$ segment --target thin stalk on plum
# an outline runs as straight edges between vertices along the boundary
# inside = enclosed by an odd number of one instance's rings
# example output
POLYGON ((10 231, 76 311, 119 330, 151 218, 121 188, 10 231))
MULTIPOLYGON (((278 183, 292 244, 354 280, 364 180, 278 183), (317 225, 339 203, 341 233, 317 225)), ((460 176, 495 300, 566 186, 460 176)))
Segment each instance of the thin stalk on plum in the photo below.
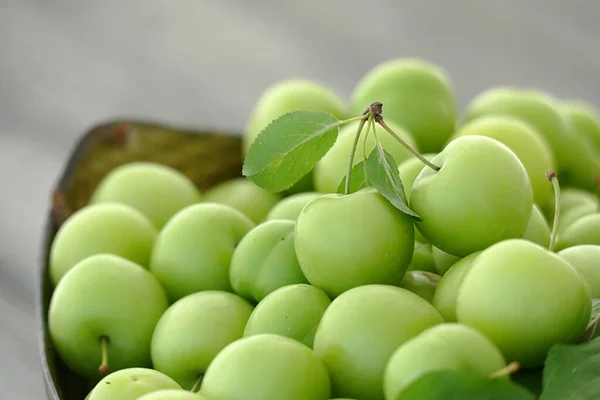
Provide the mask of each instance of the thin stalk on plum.
POLYGON ((200 374, 198 378, 194 384, 190 391, 193 393, 194 393, 198 392, 201 386, 202 381, 204 376, 204 374, 200 374))
POLYGON ((102 360, 99 369, 100 374, 105 375, 108 371, 108 337, 104 335, 100 337, 102 356, 102 360))
POLYGON ((362 115, 361 116, 353 117, 339 122, 339 126, 342 126, 346 124, 360 120, 364 120, 366 116, 362 115))
POLYGON ((368 135, 372 132, 370 131, 373 130, 373 134, 375 134, 374 127, 373 116, 369 114, 369 118, 368 121, 369 125, 367 129, 367 131, 364 137, 363 150, 363 169, 365 184, 367 187, 369 181, 367 171, 367 160, 366 147, 368 135))
POLYGON ((360 123, 358 127, 351 151, 350 156, 346 178, 345 189, 345 194, 349 194, 350 186, 351 171, 353 166, 355 154, 360 135, 365 124, 367 120, 368 116, 364 116, 360 118, 360 123))
POLYGON ((376 118, 376 121, 393 137, 401 144, 411 153, 422 162, 427 166, 437 172, 442 168, 432 163, 425 158, 397 135, 393 131, 383 120, 383 119, 380 115, 380 118, 376 118))
POLYGON ((520 369, 520 365, 517 361, 513 361, 503 368, 495 372, 490 375, 490 378, 493 379, 504 377, 512 374, 516 372, 520 369))
POLYGON ((554 215, 551 235, 549 249, 550 251, 554 251, 558 230, 558 223, 560 215, 560 188, 556 174, 554 171, 548 171, 546 174, 547 179, 552 183, 554 191, 554 215))

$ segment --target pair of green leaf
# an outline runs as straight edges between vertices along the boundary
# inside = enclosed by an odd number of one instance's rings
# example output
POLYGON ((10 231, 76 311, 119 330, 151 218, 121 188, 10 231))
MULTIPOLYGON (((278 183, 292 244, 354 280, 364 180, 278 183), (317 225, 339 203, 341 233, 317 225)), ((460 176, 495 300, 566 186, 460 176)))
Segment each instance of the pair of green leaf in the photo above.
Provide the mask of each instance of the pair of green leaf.
MULTIPOLYGON (((339 121, 331 114, 315 111, 298 111, 285 114, 268 125, 257 137, 249 149, 243 167, 242 174, 267 191, 279 192, 288 189, 310 172, 336 142, 340 125, 354 120, 339 121)), ((421 219, 408 205, 403 186, 398 174, 397 166, 392 156, 376 140, 376 145, 368 158, 366 165, 367 177, 371 184, 392 204, 401 211, 416 219, 421 219)), ((364 169, 366 164, 362 161, 351 170, 351 188, 355 191, 366 186, 364 169)))

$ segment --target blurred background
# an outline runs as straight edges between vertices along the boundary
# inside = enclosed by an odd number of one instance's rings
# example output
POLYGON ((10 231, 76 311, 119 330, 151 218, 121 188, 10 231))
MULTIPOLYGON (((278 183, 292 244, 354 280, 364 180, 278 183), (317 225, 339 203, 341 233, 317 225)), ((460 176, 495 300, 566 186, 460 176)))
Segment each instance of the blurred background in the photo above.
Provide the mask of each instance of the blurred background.
POLYGON ((35 303, 43 226, 50 199, 49 194, 77 138, 92 125, 122 116, 185 126, 217 128, 242 132, 255 101, 266 87, 277 80, 301 76, 326 84, 347 100, 356 82, 374 65, 393 57, 420 57, 440 65, 450 74, 461 109, 477 93, 494 84, 539 87, 557 96, 584 99, 600 107, 600 24, 600 3, 596 0, 502 0, 466 0, 326 1, 306 0, 297 2, 190 0, 66 1, 0 0, 0 398, 44 399, 40 367, 35 303))

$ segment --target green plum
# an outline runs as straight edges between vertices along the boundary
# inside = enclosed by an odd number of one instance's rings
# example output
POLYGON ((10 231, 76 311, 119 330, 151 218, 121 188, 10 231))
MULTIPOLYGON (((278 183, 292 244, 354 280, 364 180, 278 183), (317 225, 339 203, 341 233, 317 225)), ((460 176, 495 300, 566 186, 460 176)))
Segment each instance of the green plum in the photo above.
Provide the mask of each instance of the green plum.
POLYGON ((456 323, 444 323, 432 327, 405 342, 394 352, 386 366, 384 373, 384 384, 385 400, 400 400, 402 391, 419 378, 430 372, 444 370, 454 370, 466 372, 486 378, 505 367, 506 361, 497 347, 485 336, 480 332, 467 326, 456 323))
POLYGON ((415 226, 432 245, 452 255, 464 256, 487 247, 501 240, 521 237, 527 227, 533 207, 533 191, 526 171, 519 159, 508 147, 496 140, 485 136, 469 135, 454 139, 432 162, 442 168, 438 171, 425 167, 416 178, 410 198, 411 208, 422 217, 423 221, 415 221, 415 226))
POLYGON ((387 122, 393 122, 404 127, 413 134, 419 148, 425 152, 439 152, 454 130, 458 111, 452 86, 446 72, 439 66, 424 60, 415 58, 398 58, 389 60, 379 64, 366 73, 356 86, 351 97, 351 106, 353 114, 359 115, 366 110, 369 105, 376 101, 383 103, 384 117, 387 122))
POLYGON ((145 395, 150 393, 167 389, 174 390, 182 389, 176 382, 166 375, 152 369, 135 367, 120 370, 112 373, 103 378, 94 388, 89 396, 89 400, 136 400, 145 395))
POLYGON ((117 167, 104 177, 95 190, 91 199, 91 203, 115 202, 129 205, 142 213, 159 229, 178 211, 201 200, 200 191, 188 177, 179 171, 166 165, 150 162, 132 162, 117 167))
POLYGON ((289 284, 308 282, 301 269, 296 255, 294 238, 295 232, 295 222, 290 220, 271 220, 257 226, 246 234, 234 251, 229 272, 230 280, 233 290, 241 296, 254 303, 258 302, 274 290, 289 284))
POLYGON ((158 279, 164 287, 172 303, 189 294, 204 290, 217 290, 232 291, 229 276, 230 263, 236 246, 241 240, 254 226, 253 222, 238 210, 222 204, 212 203, 199 203, 185 208, 172 217, 161 231, 156 240, 150 263, 150 270, 158 279))
POLYGON ((462 258, 445 252, 439 249, 432 245, 432 256, 435 268, 434 272, 443 277, 447 271, 457 262, 462 258))
POLYGON ((519 158, 526 170, 530 179, 534 195, 534 202, 544 209, 550 208, 553 198, 552 186, 546 177, 546 172, 557 168, 556 167, 552 150, 545 137, 529 124, 515 117, 498 115, 490 115, 477 118, 461 127, 452 138, 470 135, 481 135, 495 139, 504 144, 519 158))
POLYGON ((209 400, 204 397, 196 393, 193 393, 189 391, 180 389, 163 389, 144 395, 141 397, 137 398, 137 400, 209 400))
MULTIPOLYGON (((560 179, 563 184, 582 188, 589 191, 593 191, 597 189, 597 180, 600 175, 600 152, 595 149, 587 142, 586 138, 574 133, 571 137, 568 147, 564 151, 569 160, 567 167, 560 171, 560 179)), ((575 130, 567 118, 568 128, 575 130)))
POLYGON ((542 365, 550 348, 557 343, 573 343, 584 333, 591 314, 592 297, 589 286, 571 265, 556 254, 532 242, 521 239, 510 239, 495 244, 484 250, 476 257, 460 285, 456 302, 457 321, 480 331, 496 344, 507 360, 519 362, 523 367, 537 367, 542 365))
POLYGON ((558 237, 555 250, 559 251, 573 246, 587 244, 600 245, 600 213, 596 212, 582 217, 573 223, 557 236, 558 237))
POLYGON ((168 306, 167 296, 158 281, 144 268, 122 257, 110 254, 98 254, 86 258, 74 267, 61 279, 51 297, 48 314, 48 323, 50 336, 58 354, 71 370, 92 380, 101 376, 101 363, 105 369, 107 360, 109 370, 114 371, 125 368, 150 365, 150 345, 153 332, 159 319, 168 306), (102 356, 106 350, 108 359, 102 356))
POLYGON ((598 200, 595 194, 589 191, 583 189, 572 187, 564 187, 563 188, 561 184, 560 197, 560 204, 561 212, 565 211, 580 205, 587 204, 598 205, 598 200))
POLYGON ((239 339, 226 347, 215 358, 206 371, 199 393, 209 399, 245 400, 250 399, 322 400, 330 399, 331 395, 330 381, 326 367, 310 348, 295 340, 274 334, 264 333, 239 339))
MULTIPOLYGON (((412 187, 415 180, 423 168, 426 168, 422 161, 418 159, 413 157, 413 158, 408 159, 399 164, 398 169, 400 179, 403 184, 406 197, 409 198, 412 191, 412 187)), ((422 155, 426 160, 431 161, 438 153, 428 153, 422 155)))
POLYGON ((422 243, 415 241, 413 256, 410 264, 408 270, 426 271, 436 273, 436 269, 432 252, 432 246, 427 243, 422 243))
POLYGON ((285 219, 295 221, 305 205, 316 197, 321 194, 317 192, 304 192, 291 195, 281 200, 271 209, 267 215, 266 220, 285 219))
POLYGON ((481 253, 478 251, 467 256, 457 261, 444 275, 439 281, 431 302, 440 313, 446 322, 456 322, 456 300, 460 286, 465 275, 470 268, 474 259, 481 253))
POLYGON ((249 319, 244 332, 244 337, 264 333, 272 333, 298 340, 312 349, 316 330, 323 314, 331 302, 325 293, 313 286, 305 284, 296 284, 282 287, 269 294, 257 305, 249 319))
POLYGON ((373 188, 366 188, 348 195, 326 194, 318 197, 307 204, 300 214, 296 223, 295 240, 296 252, 301 269, 311 284, 326 292, 329 297, 333 298, 354 287, 371 283, 398 284, 402 279, 411 261, 414 248, 414 229, 411 218, 398 210, 373 188))
POLYGON ((412 270, 407 272, 403 279, 400 283, 399 286, 412 292, 418 295, 427 301, 431 303, 435 291, 441 277, 437 274, 425 271, 416 271, 412 270))
POLYGON ((469 121, 482 116, 497 115, 515 117, 529 124, 545 137, 552 150, 552 154, 562 174, 562 169, 571 161, 564 150, 568 148, 571 137, 564 120, 557 107, 556 100, 550 95, 539 90, 500 86, 487 89, 475 97, 465 109, 465 121, 469 121))
POLYGON ((598 155, 600 152, 600 113, 592 104, 581 101, 566 101, 561 106, 561 110, 571 127, 574 133, 585 139, 598 155))
POLYGON ((557 253, 559 256, 565 260, 575 268, 588 284, 593 298, 600 298, 600 245, 578 245, 563 250, 557 253))
POLYGON ((391 355, 401 344, 432 326, 443 322, 442 318, 432 305, 417 295, 405 289, 386 285, 366 285, 351 289, 334 299, 324 314, 317 329, 314 342, 314 351, 325 363, 329 371, 334 395, 377 400, 383 398, 383 375, 384 369, 391 355))
POLYGON ((223 182, 211 188, 204 193, 204 201, 223 204, 238 210, 244 214, 256 224, 264 221, 270 211, 281 199, 280 195, 266 191, 251 181, 244 177, 239 177, 223 182))
POLYGON ((91 255, 103 253, 110 253, 124 257, 144 267, 148 267, 153 245, 158 231, 147 218, 140 212, 126 205, 110 203, 102 204, 87 205, 73 214, 62 224, 53 240, 50 251, 49 271, 52 282, 55 286, 64 275, 68 271, 79 262, 91 255))
POLYGON ((530 220, 525 231, 522 236, 523 239, 529 240, 542 246, 547 248, 550 244, 551 230, 540 208, 534 203, 531 215, 530 220))
POLYGON ((243 138, 243 151, 246 152, 259 133, 270 123, 284 114, 300 110, 328 112, 338 119, 345 119, 344 103, 342 99, 330 89, 317 82, 306 79, 296 78, 278 81, 269 86, 260 96, 256 103, 248 121, 245 134, 243 138))
MULTIPOLYGON (((359 122, 355 121, 347 124, 341 127, 336 141, 329 151, 319 161, 314 169, 314 180, 315 188, 318 192, 325 193, 334 193, 338 191, 338 187, 347 174, 350 155, 359 122)), ((397 165, 414 156, 401 144, 381 127, 377 124, 377 136, 382 146, 387 152, 391 154, 397 165)), ((366 127, 364 127, 359 141, 357 144, 353 165, 357 164, 363 160, 364 149, 366 149, 367 158, 375 146, 375 140, 372 131, 368 136, 366 140, 366 148, 363 140, 366 133, 366 127)), ((413 148, 416 148, 414 140, 408 132, 400 126, 394 124, 390 122, 386 124, 402 139, 413 148)))
MULTIPOLYGON (((468 121, 484 115, 506 115, 518 118, 528 123, 546 138, 551 148, 558 167, 558 176, 564 186, 575 186, 593 190, 594 183, 593 175, 600 172, 600 159, 586 144, 585 140, 574 132, 578 129, 569 121, 569 115, 561 112, 559 101, 551 95, 538 90, 526 89, 520 89, 509 87, 495 87, 483 92, 474 99, 466 108, 465 114, 468 121)), ((544 203, 539 205, 544 208, 544 203)))
POLYGON ((558 228, 559 234, 563 232, 574 223, 583 217, 587 215, 593 214, 599 212, 600 210, 597 204, 586 203, 582 203, 582 204, 574 206, 569 209, 563 211, 561 207, 559 217, 558 224, 558 228))
POLYGON ((252 306, 246 301, 237 295, 226 292, 209 290, 188 295, 174 303, 162 316, 158 322, 153 335, 151 345, 151 352, 152 362, 155 369, 166 374, 175 380, 184 389, 190 390, 218 353, 229 344, 242 337, 245 326, 253 310, 252 306))

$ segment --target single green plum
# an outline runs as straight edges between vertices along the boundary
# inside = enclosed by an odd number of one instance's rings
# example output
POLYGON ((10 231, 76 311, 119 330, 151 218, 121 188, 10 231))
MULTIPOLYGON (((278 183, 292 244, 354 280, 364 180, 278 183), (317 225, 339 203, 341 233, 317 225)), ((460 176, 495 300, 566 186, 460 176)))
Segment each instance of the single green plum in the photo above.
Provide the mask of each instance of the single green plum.
POLYGON ((166 374, 175 380, 183 389, 190 390, 218 353, 229 344, 242 337, 245 326, 253 310, 252 306, 239 296, 227 292, 210 290, 191 294, 177 301, 163 314, 155 328, 151 344, 151 354, 153 366, 156 370, 166 374))
MULTIPOLYGON (((594 184, 593 174, 600 173, 600 157, 595 154, 583 138, 575 134, 576 128, 570 121, 567 115, 561 112, 561 103, 550 94, 538 90, 507 87, 495 87, 487 90, 478 95, 466 108, 466 121, 471 120, 483 115, 507 115, 516 117, 528 123, 546 138, 551 147, 558 169, 558 176, 562 184, 566 186, 575 186, 593 190, 594 184)), ((540 204, 541 208, 546 205, 540 204)))
POLYGON ((146 394, 141 397, 137 398, 137 400, 207 400, 206 398, 196 393, 181 389, 163 389, 157 391, 146 394))
POLYGON ((532 126, 516 117, 499 115, 484 115, 467 123, 458 130, 452 139, 463 136, 472 135, 479 135, 492 138, 504 144, 513 151, 522 163, 530 179, 534 195, 534 202, 544 209, 550 207, 553 200, 553 193, 552 186, 546 177, 546 172, 556 170, 556 167, 552 150, 546 138, 532 126))
POLYGON ((267 215, 266 220, 284 219, 296 221, 298 216, 306 204, 321 194, 317 192, 304 192, 291 195, 281 200, 271 209, 267 215))
POLYGON ((439 66, 425 60, 416 58, 396 58, 380 63, 365 74, 355 87, 351 96, 351 107, 353 114, 359 115, 363 112, 375 101, 383 103, 384 116, 387 121, 403 126, 412 133, 419 148, 424 152, 439 152, 454 130, 458 111, 452 85, 446 72, 439 66))
POLYGON ((584 216, 596 213, 600 211, 600 207, 596 204, 590 203, 584 203, 575 206, 563 211, 561 207, 559 217, 558 224, 558 228, 559 234, 563 232, 574 223, 584 216))
POLYGON ((164 286, 171 303, 189 294, 205 290, 217 290, 232 291, 229 276, 230 263, 236 246, 254 226, 253 222, 238 210, 222 204, 212 203, 199 203, 187 207, 179 212, 166 224, 157 237, 150 262, 150 270, 164 286))
POLYGON ((282 287, 269 294, 256 306, 245 327, 244 336, 248 336, 265 333, 272 333, 298 340, 312 349, 316 330, 323 314, 331 302, 325 293, 316 287, 305 284, 296 284, 282 287))
POLYGON ((545 137, 550 146, 555 161, 561 171, 570 161, 565 152, 572 138, 563 118, 558 109, 556 99, 550 95, 541 91, 527 88, 519 88, 504 86, 488 88, 475 97, 467 106, 465 110, 465 121, 470 121, 482 116, 497 115, 515 117, 529 124, 545 137))
POLYGON ((574 343, 584 333, 591 314, 592 297, 589 286, 571 265, 556 254, 532 242, 521 239, 510 239, 495 244, 484 250, 476 257, 460 286, 456 302, 456 314, 458 322, 472 327, 480 331, 496 344, 507 360, 519 362, 522 367, 537 367, 542 365, 550 348, 557 343, 574 343))
POLYGON ((158 281, 144 268, 122 257, 110 254, 97 254, 84 259, 69 271, 58 284, 51 297, 48 314, 48 323, 50 336, 58 354, 71 370, 82 376, 92 379, 101 377, 100 366, 104 364, 103 349, 106 349, 109 371, 138 366, 145 367, 151 365, 150 346, 153 331, 159 319, 168 306, 167 296, 158 281))
POLYGON ((432 251, 432 246, 427 243, 422 243, 415 241, 413 256, 410 264, 408 270, 425 271, 435 273, 437 272, 435 265, 433 256, 432 251))
POLYGON ((226 347, 215 358, 206 371, 199 393, 209 399, 245 400, 250 399, 325 400, 331 398, 331 388, 327 368, 311 349, 296 340, 274 334, 264 333, 239 339, 226 347))
POLYGON ((590 103, 578 100, 574 100, 570 101, 562 102, 561 109, 562 113, 573 130, 574 133, 585 139, 598 155, 600 152, 600 112, 590 103))
POLYGON ((278 81, 272 84, 260 95, 248 120, 245 134, 243 138, 243 148, 244 154, 258 135, 267 125, 284 114, 296 111, 316 111, 327 112, 339 119, 345 118, 344 103, 342 99, 330 89, 320 83, 306 79, 295 78, 278 81))
MULTIPOLYGON (((568 186, 572 186, 579 187, 586 190, 591 191, 597 190, 597 180, 600 175, 600 152, 597 151, 587 142, 585 138, 573 133, 568 147, 564 149, 565 155, 569 160, 567 167, 560 170, 559 178, 561 182, 568 186)), ((569 123, 568 127, 572 129, 572 127, 569 123)))
POLYGON ((432 255, 434 263, 435 268, 435 272, 440 276, 444 276, 449 269, 456 263, 463 258, 445 252, 434 246, 432 246, 432 255))
POLYGON ((232 287, 236 293, 254 303, 260 302, 266 295, 283 286, 296 283, 308 283, 299 265, 295 248, 295 222, 290 220, 272 220, 260 224, 246 234, 235 249, 231 262, 229 274, 232 287))
POLYGON ((596 212, 582 217, 576 221, 559 234, 557 240, 555 250, 558 251, 574 246, 587 244, 600 245, 600 213, 596 212))
POLYGON ((89 400, 137 400, 146 394, 166 389, 176 390, 181 388, 176 382, 166 375, 152 369, 134 367, 113 372, 102 379, 89 394, 89 400))
MULTIPOLYGON (((347 174, 350 155, 359 122, 355 121, 347 124, 340 128, 337 140, 331 148, 317 164, 314 169, 314 178, 315 188, 318 192, 325 193, 336 193, 340 184, 347 174)), ((381 126, 377 125, 377 136, 382 146, 394 159, 397 164, 414 157, 406 148, 384 130, 381 126)), ((369 156, 375 145, 375 140, 372 132, 368 135, 365 147, 363 138, 366 133, 366 127, 364 127, 359 141, 357 144, 353 165, 357 164, 363 160, 363 153, 366 148, 366 157, 369 156)), ((416 149, 415 141, 408 132, 403 128, 389 121, 387 125, 402 139, 412 147, 416 149)))
POLYGON ((530 220, 525 231, 522 236, 523 239, 529 240, 542 246, 543 247, 549 247, 551 234, 551 230, 548 223, 541 210, 535 203, 534 203, 531 215, 530 220))
POLYGON ((415 221, 416 227, 432 245, 452 255, 464 256, 487 247, 501 240, 521 237, 529 222, 533 206, 533 192, 528 175, 520 160, 508 147, 496 140, 485 136, 469 135, 454 139, 432 162, 441 168, 438 172, 430 168, 424 168, 416 179, 410 199, 411 208, 422 217, 422 221, 415 221))
POLYGON ((148 218, 138 211, 127 205, 110 203, 88 205, 75 212, 61 225, 53 240, 50 251, 49 272, 53 285, 57 284, 65 274, 76 264, 91 255, 105 253, 119 255, 147 268, 155 239, 157 235, 157 231, 148 218))
POLYGON ((244 214, 256 224, 263 222, 269 212, 281 199, 281 195, 266 191, 245 177, 239 177, 221 183, 211 188, 205 192, 203 197, 205 202, 210 202, 223 204, 238 210, 244 214))
POLYGON ((558 252, 558 255, 572 265, 588 284, 590 287, 592 298, 600 298, 600 245, 577 245, 558 252))
POLYGON ((580 205, 587 204, 598 205, 598 200, 595 194, 589 191, 580 188, 570 187, 565 187, 561 184, 560 197, 560 204, 561 212, 565 211, 580 205))
POLYGON ((470 268, 473 261, 481 251, 477 251, 457 261, 444 275, 440 280, 435 291, 431 302, 433 305, 443 317, 446 322, 456 322, 456 300, 460 286, 465 275, 470 268))
POLYGON ((157 229, 161 229, 170 218, 180 210, 201 200, 201 195, 199 190, 191 180, 181 172, 168 166, 158 163, 141 161, 128 163, 115 168, 104 177, 95 190, 91 199, 91 203, 117 202, 131 206, 141 212, 155 225, 157 229))
POLYGON ((404 343, 394 352, 386 366, 384 374, 384 388, 386 400, 393 400, 400 399, 402 391, 419 378, 430 372, 444 370, 454 370, 466 372, 486 378, 505 367, 507 363, 496 345, 480 332, 467 326, 456 323, 443 323, 430 328, 404 343))
POLYGON ((399 285, 399 287, 406 289, 418 295, 425 300, 431 303, 437 286, 441 278, 438 274, 425 271, 416 271, 408 271, 399 285))
POLYGON ((373 188, 366 188, 348 195, 326 194, 318 197, 306 205, 300 214, 296 223, 295 244, 296 252, 301 269, 311 284, 326 292, 329 297, 333 298, 354 287, 371 283, 396 284, 401 281, 411 261, 414 248, 414 229, 411 218, 397 209, 373 188))
MULTIPOLYGON (((426 168, 422 161, 417 158, 413 157, 413 158, 408 159, 399 164, 398 169, 399 176, 404 188, 405 194, 408 200, 412 191, 412 187, 415 180, 423 168, 426 168)), ((428 153, 422 155, 426 160, 431 161, 438 153, 428 153)))
POLYGON ((443 322, 442 318, 432 305, 417 295, 405 289, 386 285, 366 285, 351 289, 334 299, 324 314, 317 329, 313 347, 315 352, 325 363, 329 371, 334 395, 377 400, 383 398, 383 375, 385 367, 391 355, 401 344, 432 326, 443 322))

